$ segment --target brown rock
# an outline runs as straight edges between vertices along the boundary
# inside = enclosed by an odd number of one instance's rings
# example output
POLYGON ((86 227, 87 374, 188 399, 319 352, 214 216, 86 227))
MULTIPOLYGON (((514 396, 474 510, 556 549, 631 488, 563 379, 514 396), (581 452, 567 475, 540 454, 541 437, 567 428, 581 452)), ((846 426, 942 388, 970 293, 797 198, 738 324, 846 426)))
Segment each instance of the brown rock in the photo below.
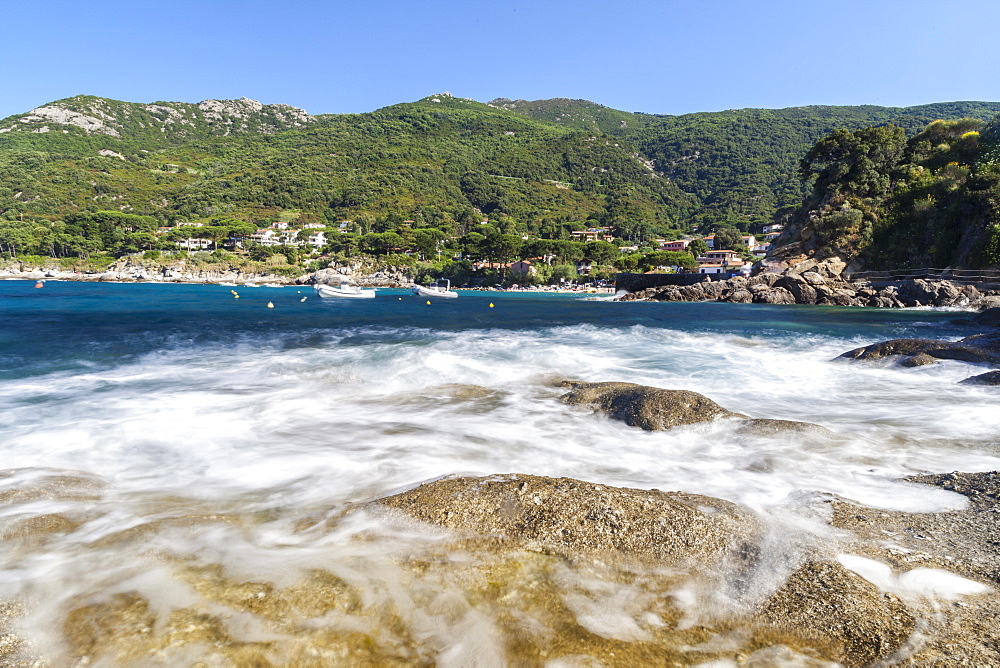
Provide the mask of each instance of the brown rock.
POLYGON ((563 384, 573 389, 559 398, 565 403, 573 405, 588 405, 606 413, 612 418, 649 431, 667 429, 675 426, 709 421, 721 417, 739 416, 706 397, 694 392, 683 390, 669 390, 622 382, 601 382, 595 383, 571 382, 563 384))
POLYGON ((754 514, 727 501, 694 494, 609 487, 567 478, 551 478, 519 474, 509 474, 475 478, 462 477, 439 480, 396 495, 378 500, 379 505, 398 509, 417 519, 449 528, 500 536, 560 551, 617 551, 637 558, 671 564, 691 561, 720 560, 735 554, 751 555, 760 526, 754 514))
POLYGON ((738 433, 758 437, 768 437, 793 433, 825 437, 837 437, 836 433, 820 425, 796 421, 772 419, 748 419, 738 428, 738 433))
POLYGON ((754 297, 753 293, 745 289, 733 290, 729 295, 724 298, 724 301, 735 303, 750 303, 754 301, 754 297))
POLYGON ((792 628, 798 633, 812 633, 818 638, 830 639, 841 645, 841 656, 837 659, 846 665, 857 666, 868 665, 895 652, 914 630, 914 619, 905 606, 898 598, 881 592, 873 585, 835 562, 815 561, 805 564, 789 577, 785 584, 761 606, 760 613, 763 619, 779 627, 792 628))
POLYGON ((973 301, 970 306, 980 311, 983 311, 996 308, 1000 308, 1000 296, 994 295, 989 295, 985 296, 982 296, 973 301))
POLYGON ((796 303, 796 297, 788 290, 781 287, 775 287, 768 291, 763 292, 756 296, 754 301, 758 303, 777 304, 792 304, 796 303))

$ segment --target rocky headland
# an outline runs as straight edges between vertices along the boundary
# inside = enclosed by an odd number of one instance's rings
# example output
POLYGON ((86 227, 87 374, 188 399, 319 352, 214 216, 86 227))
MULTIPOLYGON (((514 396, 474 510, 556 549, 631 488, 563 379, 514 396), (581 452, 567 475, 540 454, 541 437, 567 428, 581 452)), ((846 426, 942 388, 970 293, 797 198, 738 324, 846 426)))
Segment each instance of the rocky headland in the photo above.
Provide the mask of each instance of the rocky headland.
POLYGON ((845 264, 834 258, 820 262, 808 260, 779 271, 768 271, 749 277, 734 277, 726 280, 702 282, 683 286, 668 285, 648 288, 623 295, 619 301, 714 301, 738 303, 801 304, 886 308, 928 306, 982 309, 1000 306, 1000 283, 965 284, 952 281, 916 278, 895 280, 851 279, 844 272, 845 264))

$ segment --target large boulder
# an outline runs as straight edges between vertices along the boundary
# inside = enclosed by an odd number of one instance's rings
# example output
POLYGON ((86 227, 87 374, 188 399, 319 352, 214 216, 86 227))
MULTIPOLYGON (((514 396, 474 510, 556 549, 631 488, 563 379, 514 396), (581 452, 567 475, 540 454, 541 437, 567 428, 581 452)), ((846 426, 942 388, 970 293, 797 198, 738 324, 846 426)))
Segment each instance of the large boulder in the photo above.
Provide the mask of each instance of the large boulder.
POLYGON ((672 427, 708 421, 721 417, 733 417, 738 415, 722 407, 710 399, 698 393, 684 390, 669 390, 622 382, 568 382, 562 384, 573 389, 560 397, 562 402, 572 405, 586 405, 606 413, 612 418, 649 431, 668 429, 672 427))
POLYGON ((749 290, 741 288, 733 290, 723 300, 732 303, 752 303, 756 296, 749 290))
POLYGON ((378 505, 397 509, 415 518, 455 530, 497 536, 565 553, 617 552, 670 565, 695 561, 706 565, 739 554, 749 555, 762 527, 754 514, 730 502, 695 494, 610 487, 568 478, 549 478, 517 473, 476 478, 464 477, 441 479, 377 501, 378 505))
POLYGON ((733 418, 737 423, 737 434, 753 437, 767 437, 796 434, 828 439, 838 437, 835 433, 819 425, 788 420, 751 418, 728 410, 701 394, 685 390, 670 390, 622 382, 587 382, 566 381, 559 384, 573 389, 560 397, 562 402, 572 405, 585 405, 629 425, 651 431, 663 430, 678 426, 710 421, 720 418, 733 418))
POLYGON ((818 294, 814 285, 820 285, 823 283, 813 283, 807 280, 805 276, 819 276, 813 272, 809 272, 805 275, 790 275, 783 277, 778 284, 790 292, 794 296, 796 303, 807 304, 815 304, 818 298, 818 294))
POLYGON ((769 290, 765 290, 760 292, 754 296, 754 302, 758 303, 773 304, 792 304, 796 303, 796 298, 794 294, 785 288, 779 287, 774 287, 769 290))
POLYGON ((828 284, 814 287, 817 293, 817 298, 816 303, 820 305, 853 306, 864 306, 868 301, 860 298, 855 290, 840 284, 828 284))
POLYGON ((973 286, 960 286, 946 280, 909 279, 900 282, 898 290, 899 299, 908 306, 930 305, 935 306, 966 306, 980 296, 978 290, 973 286))

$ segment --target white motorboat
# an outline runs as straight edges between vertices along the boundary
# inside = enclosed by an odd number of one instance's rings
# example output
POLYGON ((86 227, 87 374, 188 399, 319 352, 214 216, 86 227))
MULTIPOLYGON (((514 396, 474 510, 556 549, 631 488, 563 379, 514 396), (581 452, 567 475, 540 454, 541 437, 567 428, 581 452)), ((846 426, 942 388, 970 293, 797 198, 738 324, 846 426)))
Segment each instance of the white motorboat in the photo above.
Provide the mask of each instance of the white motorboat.
POLYGON ((412 293, 418 296, 430 298, 458 298, 458 293, 450 289, 450 280, 446 279, 439 279, 435 284, 428 286, 414 285, 412 289, 412 293))
POLYGON ((326 298, 374 298, 376 295, 376 289, 363 289, 358 286, 352 286, 343 281, 339 286, 332 286, 318 283, 313 286, 318 296, 326 298))
POLYGON ((263 287, 274 288, 280 288, 285 287, 281 284, 273 283, 265 283, 261 286, 263 287))

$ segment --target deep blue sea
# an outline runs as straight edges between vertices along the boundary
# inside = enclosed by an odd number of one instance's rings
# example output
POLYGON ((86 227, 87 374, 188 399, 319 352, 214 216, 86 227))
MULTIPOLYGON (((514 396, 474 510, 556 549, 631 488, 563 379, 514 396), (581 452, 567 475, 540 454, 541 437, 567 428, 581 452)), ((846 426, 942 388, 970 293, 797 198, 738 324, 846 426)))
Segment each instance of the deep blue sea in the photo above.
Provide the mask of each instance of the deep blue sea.
POLYGON ((897 481, 908 473, 1000 469, 1000 421, 996 390, 956 384, 981 370, 955 361, 913 369, 832 362, 842 351, 900 336, 958 339, 975 331, 966 312, 928 309, 887 310, 703 303, 627 303, 567 294, 474 292, 429 304, 403 290, 380 290, 374 300, 321 300, 308 288, 235 288, 213 285, 139 284, 3 281, 0 287, 0 531, 28 518, 69 517, 73 527, 21 548, 0 551, 0 599, 40 595, 49 605, 36 616, 39 630, 82 596, 98 600, 126 583, 169 610, 175 581, 136 555, 167 548, 175 557, 221 564, 257 579, 335 559, 325 541, 311 542, 294 528, 303 517, 332 516, 351 506, 446 475, 510 473, 567 476, 609 485, 695 492, 743 503, 774 522, 821 534, 808 499, 834 493, 873 506, 914 511, 960 507, 961 496, 897 481), (800 434, 768 438, 740 434, 729 420, 648 434, 559 402, 559 380, 626 381, 701 392, 728 409, 748 416, 815 422, 842 435, 836 444, 800 434), (173 524, 169 538, 157 530, 129 550, 94 548, 122 531, 196 516, 230 519, 173 524))

